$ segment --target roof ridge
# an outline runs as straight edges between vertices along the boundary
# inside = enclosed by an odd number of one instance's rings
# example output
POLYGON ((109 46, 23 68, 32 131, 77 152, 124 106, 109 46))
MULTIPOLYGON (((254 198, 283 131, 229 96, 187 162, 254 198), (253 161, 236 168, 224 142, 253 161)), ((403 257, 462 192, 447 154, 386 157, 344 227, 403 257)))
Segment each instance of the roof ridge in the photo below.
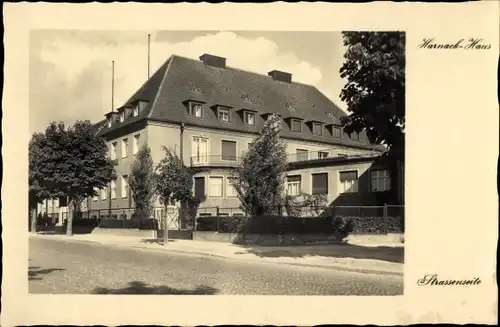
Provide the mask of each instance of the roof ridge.
MULTIPOLYGON (((253 71, 243 69, 231 66, 227 66, 226 64, 226 69, 228 68, 230 69, 239 71, 260 76, 261 77, 270 77, 266 74, 264 74, 253 71)), ((292 79, 292 82, 288 84, 291 84, 303 85, 305 86, 314 87, 314 85, 300 82, 294 81, 292 79)), ((193 61, 200 62, 199 60, 184 56, 172 54, 172 56, 177 56, 177 57, 193 61)))
POLYGON ((164 73, 161 81, 156 92, 156 94, 150 110, 147 117, 149 119, 151 116, 154 110, 160 94, 162 90, 164 82, 166 78, 175 56, 173 53, 167 60, 163 65, 167 64, 167 66, 164 73))

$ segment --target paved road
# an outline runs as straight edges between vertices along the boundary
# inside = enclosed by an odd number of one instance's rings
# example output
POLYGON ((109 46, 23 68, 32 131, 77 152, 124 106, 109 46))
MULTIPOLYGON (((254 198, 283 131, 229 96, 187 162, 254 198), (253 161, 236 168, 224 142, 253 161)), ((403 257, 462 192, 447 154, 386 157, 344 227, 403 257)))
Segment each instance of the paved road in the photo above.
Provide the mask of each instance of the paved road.
POLYGON ((367 274, 308 267, 302 267, 270 263, 256 263, 217 258, 165 253, 146 249, 122 248, 94 243, 72 242, 39 238, 30 238, 29 265, 28 279, 30 293, 81 294, 229 294, 252 295, 400 295, 403 291, 403 278, 398 276, 367 274))

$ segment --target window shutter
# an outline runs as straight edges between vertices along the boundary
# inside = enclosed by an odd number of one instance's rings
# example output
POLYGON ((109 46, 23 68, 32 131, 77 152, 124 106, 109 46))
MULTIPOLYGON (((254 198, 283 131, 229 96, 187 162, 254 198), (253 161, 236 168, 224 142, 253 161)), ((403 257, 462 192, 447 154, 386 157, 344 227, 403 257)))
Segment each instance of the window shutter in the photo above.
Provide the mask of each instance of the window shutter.
POLYGON ((199 199, 199 200, 203 199, 203 198, 205 194, 205 178, 203 177, 195 177, 194 194, 195 198, 199 199))
POLYGON ((348 181, 353 180, 357 180, 358 176, 357 175, 357 171, 348 171, 346 172, 340 172, 339 176, 340 178, 340 182, 348 181))
POLYGON ((225 160, 235 160, 236 158, 236 142, 232 141, 222 141, 222 159, 225 160))
POLYGON ((319 174, 313 174, 312 177, 312 194, 327 194, 328 192, 328 174, 326 173, 323 173, 319 174))
POLYGON ((301 177, 300 175, 297 175, 293 176, 287 176, 287 182, 301 182, 301 177))

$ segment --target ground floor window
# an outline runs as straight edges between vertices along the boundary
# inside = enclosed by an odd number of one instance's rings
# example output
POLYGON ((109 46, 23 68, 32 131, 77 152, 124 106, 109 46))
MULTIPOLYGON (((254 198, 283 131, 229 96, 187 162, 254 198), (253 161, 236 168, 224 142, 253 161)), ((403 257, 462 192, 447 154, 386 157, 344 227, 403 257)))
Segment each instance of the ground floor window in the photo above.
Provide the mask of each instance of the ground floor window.
POLYGON ((328 194, 328 173, 318 173, 316 174, 312 174, 312 194, 328 194))
POLYGON ((286 189, 287 195, 294 196, 298 196, 301 192, 301 177, 300 175, 297 175, 293 176, 287 176, 287 187, 286 189))
POLYGON ((371 191, 374 192, 381 192, 390 190, 390 180, 389 171, 386 169, 373 169, 375 170, 371 170, 371 191))
POLYGON ((358 192, 358 172, 356 171, 342 171, 344 172, 339 172, 341 191, 343 193, 354 193, 358 192))
POLYGON ((221 197, 224 195, 222 194, 223 188, 223 178, 221 177, 210 177, 209 180, 209 196, 212 197, 221 197))

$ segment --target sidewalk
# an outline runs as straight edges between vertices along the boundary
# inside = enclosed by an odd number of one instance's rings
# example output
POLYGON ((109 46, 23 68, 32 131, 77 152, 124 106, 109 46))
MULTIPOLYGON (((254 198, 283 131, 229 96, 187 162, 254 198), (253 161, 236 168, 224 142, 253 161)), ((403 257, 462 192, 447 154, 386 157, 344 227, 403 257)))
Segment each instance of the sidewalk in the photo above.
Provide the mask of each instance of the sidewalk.
POLYGON ((332 245, 294 246, 273 247, 269 246, 246 246, 215 242, 171 239, 165 248, 161 240, 126 236, 98 235, 87 234, 68 237, 64 235, 36 234, 30 234, 30 237, 53 239, 64 241, 79 242, 89 242, 124 247, 129 247, 205 256, 214 256, 223 258, 257 262, 286 264, 334 269, 339 270, 380 274, 403 275, 403 266, 404 246, 400 245, 379 245, 371 244, 367 246, 346 244, 332 245))

